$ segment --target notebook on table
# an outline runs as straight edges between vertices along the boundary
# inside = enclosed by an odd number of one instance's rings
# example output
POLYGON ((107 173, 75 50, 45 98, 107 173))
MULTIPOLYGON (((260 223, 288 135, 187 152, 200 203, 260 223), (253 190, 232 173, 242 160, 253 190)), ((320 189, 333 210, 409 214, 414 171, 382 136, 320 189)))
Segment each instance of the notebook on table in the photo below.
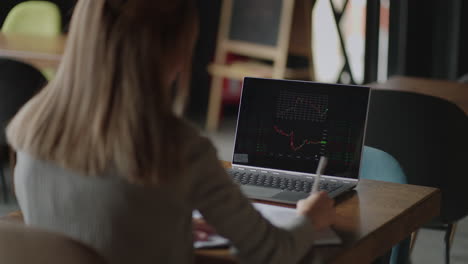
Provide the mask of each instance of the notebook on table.
POLYGON ((235 144, 231 168, 227 170, 233 180, 241 185, 241 189, 250 198, 292 204, 308 196, 315 181, 315 173, 321 156, 328 157, 328 164, 320 181, 319 189, 325 191, 333 198, 357 186, 366 125, 370 93, 369 87, 297 81, 251 78, 244 79, 236 131, 235 144))
MULTIPOLYGON (((270 221, 270 223, 278 227, 290 227, 297 217, 296 209, 259 203, 253 203, 254 208, 261 213, 264 217, 270 221)), ((314 237, 314 246, 335 245, 339 245, 342 243, 342 239, 338 236, 336 232, 330 228, 327 228, 316 233, 314 237)), ((227 239, 217 234, 213 234, 203 241, 194 241, 194 248, 198 249, 207 248, 221 248, 230 246, 230 241, 227 239)), ((194 211, 192 215, 193 218, 202 218, 202 215, 198 211, 194 211)))

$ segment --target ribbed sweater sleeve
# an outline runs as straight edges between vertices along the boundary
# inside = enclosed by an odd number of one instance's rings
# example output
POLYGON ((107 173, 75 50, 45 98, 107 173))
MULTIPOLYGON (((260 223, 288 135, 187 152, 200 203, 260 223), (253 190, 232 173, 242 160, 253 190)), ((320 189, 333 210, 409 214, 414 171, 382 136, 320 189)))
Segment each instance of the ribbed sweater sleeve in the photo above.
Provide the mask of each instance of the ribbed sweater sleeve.
POLYGON ((312 246, 314 238, 314 233, 312 225, 308 219, 299 215, 291 226, 283 228, 278 228, 272 225, 255 210, 251 203, 242 193, 239 188, 230 178, 218 160, 216 151, 212 144, 206 139, 201 139, 197 147, 197 153, 192 156, 192 162, 190 174, 193 176, 190 196, 194 209, 198 209, 206 220, 210 224, 223 236, 229 239, 235 248, 241 263, 253 263, 258 264, 265 263, 272 264, 295 263, 299 262, 312 246))

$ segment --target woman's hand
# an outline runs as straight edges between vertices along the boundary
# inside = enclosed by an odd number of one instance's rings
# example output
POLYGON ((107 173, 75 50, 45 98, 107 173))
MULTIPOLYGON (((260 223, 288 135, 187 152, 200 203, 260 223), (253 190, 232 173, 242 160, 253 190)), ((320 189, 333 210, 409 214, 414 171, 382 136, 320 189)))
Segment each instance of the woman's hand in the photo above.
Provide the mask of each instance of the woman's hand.
POLYGON ((334 200, 329 197, 326 192, 319 192, 310 195, 307 199, 300 200, 297 204, 297 209, 298 213, 305 216, 309 218, 316 231, 327 228, 333 224, 336 216, 336 212, 334 206, 334 200))
POLYGON ((195 217, 192 221, 193 225, 193 237, 194 241, 207 241, 209 237, 210 236, 216 233, 215 229, 209 225, 202 219, 195 219, 195 217))

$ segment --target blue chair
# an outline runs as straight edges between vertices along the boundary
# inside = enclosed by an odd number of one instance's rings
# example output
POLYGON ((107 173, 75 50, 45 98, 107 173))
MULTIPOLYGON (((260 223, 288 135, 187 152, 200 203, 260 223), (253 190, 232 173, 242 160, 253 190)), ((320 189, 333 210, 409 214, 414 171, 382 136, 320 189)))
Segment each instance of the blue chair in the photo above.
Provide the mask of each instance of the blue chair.
POLYGON ((375 180, 398 183, 407 184, 407 179, 405 174, 398 161, 394 157, 387 153, 381 150, 368 146, 364 146, 363 151, 362 162, 360 172, 360 179, 364 179, 375 180))
MULTIPOLYGON (((407 183, 407 179, 403 170, 397 160, 389 154, 378 149, 367 146, 364 146, 360 174, 360 179, 364 179, 375 180, 398 183, 405 184, 407 183)), ((409 252, 411 239, 407 238, 394 247, 393 246, 390 263, 393 264, 400 264, 407 263, 409 258, 409 252)))
MULTIPOLYGON (((397 159, 404 171, 409 184, 434 187, 440 189, 441 195, 440 214, 422 227, 445 231, 445 263, 450 264, 450 249, 452 245, 457 222, 468 215, 468 203, 463 201, 468 201, 466 163, 468 155, 468 115, 457 105, 444 99, 417 93, 399 91, 375 89, 372 93, 369 108, 365 145, 374 147, 388 153, 397 159)), ((439 89, 444 89, 443 84, 439 89)))

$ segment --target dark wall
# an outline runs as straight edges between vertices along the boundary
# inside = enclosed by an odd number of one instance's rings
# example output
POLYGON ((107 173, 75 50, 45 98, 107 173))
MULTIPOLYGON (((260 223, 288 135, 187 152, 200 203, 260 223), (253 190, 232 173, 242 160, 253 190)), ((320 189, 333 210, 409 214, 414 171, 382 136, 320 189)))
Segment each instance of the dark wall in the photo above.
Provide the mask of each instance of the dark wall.
POLYGON ((72 15, 74 6, 76 2, 76 0, 49 0, 54 3, 57 4, 61 11, 62 15, 62 23, 64 26, 64 31, 66 31, 68 30, 68 26, 72 15))
POLYGON ((410 1, 408 3, 408 17, 407 40, 406 75, 423 76, 431 74, 432 48, 433 50, 432 33, 435 22, 433 18, 434 14, 433 13, 434 9, 432 5, 434 1, 430 0, 425 1, 424 5, 417 1, 410 1))
POLYGON ((462 11, 461 22, 460 33, 461 31, 459 44, 460 50, 460 57, 458 67, 459 71, 457 72, 461 75, 462 74, 467 74, 468 72, 468 14, 467 16, 468 8, 468 1, 462 1, 462 5, 461 9, 462 11))
POLYGON ((220 10, 222 1, 214 1, 198 0, 198 4, 200 27, 199 36, 195 50, 192 69, 191 98, 188 109, 189 113, 206 113, 207 108, 210 84, 210 77, 207 71, 207 67, 214 57, 219 20, 220 10))
POLYGON ((394 3, 405 6, 399 14, 390 14, 399 17, 406 16, 406 19, 394 19, 395 24, 389 26, 398 29, 390 33, 390 54, 389 75, 397 74, 442 79, 455 80, 463 74, 468 72, 468 47, 467 43, 468 29, 468 21, 467 17, 468 7, 468 1, 458 0, 428 0, 422 1, 400 0, 391 0, 394 3), (403 38, 404 44, 398 47, 392 44, 392 38, 399 38, 403 38), (402 36, 397 36, 400 32, 404 32, 402 36), (401 61, 395 61, 396 58, 401 61))

